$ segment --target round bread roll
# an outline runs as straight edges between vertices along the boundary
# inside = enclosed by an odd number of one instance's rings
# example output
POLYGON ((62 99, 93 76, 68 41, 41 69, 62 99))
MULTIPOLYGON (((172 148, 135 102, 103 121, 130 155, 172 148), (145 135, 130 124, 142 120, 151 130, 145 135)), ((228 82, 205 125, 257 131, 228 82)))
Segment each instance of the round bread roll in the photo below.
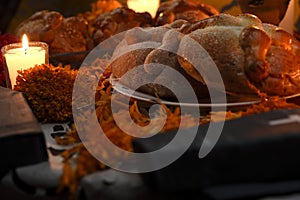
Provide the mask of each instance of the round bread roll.
POLYGON ((94 27, 93 39, 96 45, 97 44, 98 44, 111 36, 116 34, 130 29, 136 27, 149 27, 153 26, 153 20, 150 14, 145 12, 146 13, 137 13, 133 10, 129 8, 125 7, 119 7, 109 12, 99 15, 95 22, 94 27))
POLYGON ((155 25, 158 26, 169 24, 179 19, 182 19, 187 21, 193 23, 211 16, 219 14, 219 11, 212 6, 207 4, 202 3, 201 1, 193 0, 169 0, 171 1, 166 1, 160 4, 155 17, 155 25))
MULTIPOLYGON (((31 41, 41 41, 46 42, 49 46, 49 51, 50 55, 62 53, 84 52, 93 48, 93 42, 89 34, 87 22, 84 18, 80 17, 75 17, 64 18, 60 12, 43 10, 35 13, 30 17, 24 21, 18 26, 15 33, 20 36, 26 33, 31 41)), ((67 57, 57 57, 63 61, 70 61, 71 63, 75 60, 81 61, 86 54, 80 54, 82 55, 67 57)))
POLYGON ((176 27, 184 21, 179 22, 175 22, 166 26, 146 29, 138 28, 133 29, 127 32, 123 41, 115 49, 112 59, 111 67, 113 75, 118 78, 127 77, 130 78, 120 79, 121 83, 132 89, 136 89, 141 92, 167 100, 177 100, 177 97, 170 88, 176 88, 177 95, 182 99, 189 101, 189 95, 191 91, 186 90, 185 86, 186 82, 191 85, 199 99, 209 96, 207 88, 205 85, 195 80, 180 67, 177 56, 178 46, 183 35, 173 27, 176 27), (180 73, 185 81, 183 81, 177 77, 180 73), (141 85, 141 87, 136 88, 137 85, 141 85), (130 73, 130 75, 125 74, 130 73))
POLYGON ((147 82, 144 86, 137 89, 143 92, 166 99, 177 99, 172 92, 166 86, 178 87, 180 96, 188 96, 190 91, 186 91, 182 85, 187 83, 176 79, 176 72, 179 72, 192 87, 199 99, 209 99, 209 88, 222 92, 220 85, 224 84, 226 93, 230 96, 250 97, 257 96, 262 92, 268 95, 285 96, 297 94, 300 90, 300 43, 290 34, 276 26, 263 23, 254 15, 243 14, 236 17, 226 14, 221 14, 193 23, 180 21, 176 21, 166 26, 153 28, 149 30, 139 29, 134 37, 126 37, 120 46, 115 49, 116 59, 112 64, 112 73, 120 78, 131 70, 131 74, 126 82, 129 87, 147 82), (218 70, 222 78, 220 83, 212 75, 213 67, 218 70), (160 37, 153 39, 156 32, 160 32, 160 37), (148 43, 156 44, 147 49, 148 43), (166 66, 160 69, 154 64, 166 66), (195 48, 198 44, 202 48, 195 48), (192 63, 192 59, 198 61, 192 63), (136 66, 142 66, 135 70, 136 66))
MULTIPOLYGON (((276 26, 261 22, 255 15, 245 14, 236 17, 225 14, 221 14, 198 22, 185 29, 187 36, 192 38, 200 44, 209 54, 217 65, 224 82, 226 92, 231 94, 238 95, 256 94, 259 92, 263 92, 269 95, 287 96, 297 94, 300 90, 300 59, 299 55, 300 43, 290 34, 276 26)), ((195 66, 192 66, 179 57, 179 62, 185 71, 191 76, 203 84, 205 74, 200 74, 195 70, 195 66)), ((181 52, 190 51, 189 43, 182 39, 179 48, 181 52)), ((197 52, 191 52, 197 56, 197 52)), ((213 80, 208 80, 208 82, 213 82, 213 80)))

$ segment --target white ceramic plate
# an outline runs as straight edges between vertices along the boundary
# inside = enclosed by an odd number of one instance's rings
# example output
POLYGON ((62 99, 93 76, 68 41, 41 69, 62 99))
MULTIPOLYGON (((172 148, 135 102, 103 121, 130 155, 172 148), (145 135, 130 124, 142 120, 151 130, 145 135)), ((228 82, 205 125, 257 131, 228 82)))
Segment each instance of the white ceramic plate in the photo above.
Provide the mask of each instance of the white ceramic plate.
POLYGON ((151 103, 161 103, 167 105, 175 106, 196 107, 232 107, 245 106, 258 103, 262 100, 258 97, 253 97, 242 100, 238 98, 227 98, 228 102, 222 103, 215 103, 213 104, 209 102, 209 98, 205 103, 205 99, 200 103, 180 102, 175 102, 155 97, 138 91, 134 91, 126 86, 120 83, 117 78, 111 78, 110 81, 115 91, 128 97, 134 98, 134 99, 151 103))

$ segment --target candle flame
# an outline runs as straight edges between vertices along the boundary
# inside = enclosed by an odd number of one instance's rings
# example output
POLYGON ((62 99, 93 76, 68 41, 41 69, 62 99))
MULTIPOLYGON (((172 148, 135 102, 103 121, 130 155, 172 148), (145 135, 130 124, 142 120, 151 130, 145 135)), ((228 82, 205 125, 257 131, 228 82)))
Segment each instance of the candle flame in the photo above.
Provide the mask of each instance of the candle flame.
POLYGON ((127 3, 128 7, 132 9, 137 12, 146 12, 150 13, 152 17, 155 17, 157 9, 158 9, 160 2, 160 0, 127 0, 127 3))
POLYGON ((22 46, 25 52, 26 52, 29 47, 28 37, 27 37, 25 33, 22 38, 22 46))

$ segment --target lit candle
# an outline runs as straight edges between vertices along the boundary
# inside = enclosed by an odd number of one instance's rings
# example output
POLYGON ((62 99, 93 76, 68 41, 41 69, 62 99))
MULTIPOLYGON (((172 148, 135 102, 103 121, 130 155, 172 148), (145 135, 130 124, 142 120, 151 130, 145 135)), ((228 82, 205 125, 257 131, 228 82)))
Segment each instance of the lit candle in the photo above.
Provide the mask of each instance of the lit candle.
POLYGON ((4 46, 1 50, 3 55, 7 78, 7 85, 13 89, 13 88, 16 83, 16 78, 18 74, 18 70, 22 70, 30 68, 40 64, 47 64, 48 62, 48 46, 46 43, 40 42, 28 42, 28 37, 24 34, 22 39, 22 43, 15 43, 4 46))
POLYGON ((127 2, 127 6, 137 12, 146 12, 150 13, 152 17, 154 17, 159 6, 160 2, 160 0, 128 0, 127 2))

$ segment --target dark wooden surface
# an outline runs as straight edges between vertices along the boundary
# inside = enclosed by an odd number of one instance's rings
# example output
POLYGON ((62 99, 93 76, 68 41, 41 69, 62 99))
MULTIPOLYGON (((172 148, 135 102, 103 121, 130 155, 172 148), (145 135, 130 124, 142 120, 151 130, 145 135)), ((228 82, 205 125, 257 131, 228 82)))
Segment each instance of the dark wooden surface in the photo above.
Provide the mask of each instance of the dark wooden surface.
POLYGON ((34 164, 42 161, 46 161, 48 158, 47 150, 43 132, 38 122, 32 112, 25 99, 22 94, 18 92, 12 91, 8 89, 0 87, 0 150, 1 156, 0 175, 6 172, 7 170, 26 165, 34 164))

